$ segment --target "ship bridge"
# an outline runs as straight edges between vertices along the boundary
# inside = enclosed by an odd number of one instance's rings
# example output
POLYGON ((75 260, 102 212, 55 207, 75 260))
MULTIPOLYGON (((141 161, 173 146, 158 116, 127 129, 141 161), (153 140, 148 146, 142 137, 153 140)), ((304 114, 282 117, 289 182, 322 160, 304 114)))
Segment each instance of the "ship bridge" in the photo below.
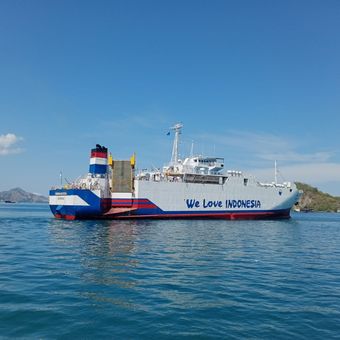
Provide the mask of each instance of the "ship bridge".
POLYGON ((197 156, 195 157, 190 157, 185 159, 182 166, 187 168, 188 172, 199 174, 217 174, 224 169, 224 158, 208 157, 197 156))

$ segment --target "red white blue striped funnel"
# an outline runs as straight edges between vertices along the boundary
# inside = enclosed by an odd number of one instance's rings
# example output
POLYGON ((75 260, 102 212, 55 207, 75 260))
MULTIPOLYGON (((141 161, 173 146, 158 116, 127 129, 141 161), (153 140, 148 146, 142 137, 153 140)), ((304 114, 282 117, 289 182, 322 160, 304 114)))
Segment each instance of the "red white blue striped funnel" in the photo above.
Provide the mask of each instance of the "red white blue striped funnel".
POLYGON ((101 174, 99 175, 106 174, 107 172, 107 148, 98 144, 97 143, 96 148, 95 148, 91 150, 91 156, 90 160, 89 173, 93 174, 94 175, 101 174))

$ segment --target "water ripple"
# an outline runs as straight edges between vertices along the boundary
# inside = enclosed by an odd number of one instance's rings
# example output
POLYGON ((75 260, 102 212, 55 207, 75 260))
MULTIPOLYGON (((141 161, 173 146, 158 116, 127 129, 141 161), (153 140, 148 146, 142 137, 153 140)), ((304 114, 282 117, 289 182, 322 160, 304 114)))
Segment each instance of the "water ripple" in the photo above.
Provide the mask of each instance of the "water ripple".
POLYGON ((288 221, 73 221, 71 222, 52 219, 46 206, 17 205, 13 207, 0 206, 0 335, 5 338, 158 338, 171 338, 290 339, 337 338, 340 333, 338 322, 340 318, 340 261, 340 214, 298 214, 288 221))

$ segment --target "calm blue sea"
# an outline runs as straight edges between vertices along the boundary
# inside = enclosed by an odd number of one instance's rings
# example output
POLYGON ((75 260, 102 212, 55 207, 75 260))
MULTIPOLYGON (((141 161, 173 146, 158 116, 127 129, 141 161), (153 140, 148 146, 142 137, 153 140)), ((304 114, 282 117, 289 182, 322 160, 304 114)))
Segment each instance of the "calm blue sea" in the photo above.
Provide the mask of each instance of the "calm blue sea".
POLYGON ((47 205, 27 204, 0 204, 0 338, 48 339, 53 338, 73 339, 86 338, 111 339, 216 338, 239 339, 340 339, 340 214, 300 213, 285 221, 209 221, 205 220, 175 221, 63 221, 52 218, 47 205))

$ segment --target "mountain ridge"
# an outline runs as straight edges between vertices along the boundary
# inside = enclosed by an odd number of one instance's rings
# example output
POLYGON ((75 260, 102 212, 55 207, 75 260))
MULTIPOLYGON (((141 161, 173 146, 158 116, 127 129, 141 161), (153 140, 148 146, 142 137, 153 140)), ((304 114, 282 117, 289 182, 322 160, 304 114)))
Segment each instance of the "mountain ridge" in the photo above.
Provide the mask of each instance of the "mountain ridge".
POLYGON ((0 201, 20 202, 25 203, 46 203, 48 202, 48 198, 42 195, 38 194, 30 193, 19 187, 17 187, 12 189, 5 191, 0 192, 0 201))

